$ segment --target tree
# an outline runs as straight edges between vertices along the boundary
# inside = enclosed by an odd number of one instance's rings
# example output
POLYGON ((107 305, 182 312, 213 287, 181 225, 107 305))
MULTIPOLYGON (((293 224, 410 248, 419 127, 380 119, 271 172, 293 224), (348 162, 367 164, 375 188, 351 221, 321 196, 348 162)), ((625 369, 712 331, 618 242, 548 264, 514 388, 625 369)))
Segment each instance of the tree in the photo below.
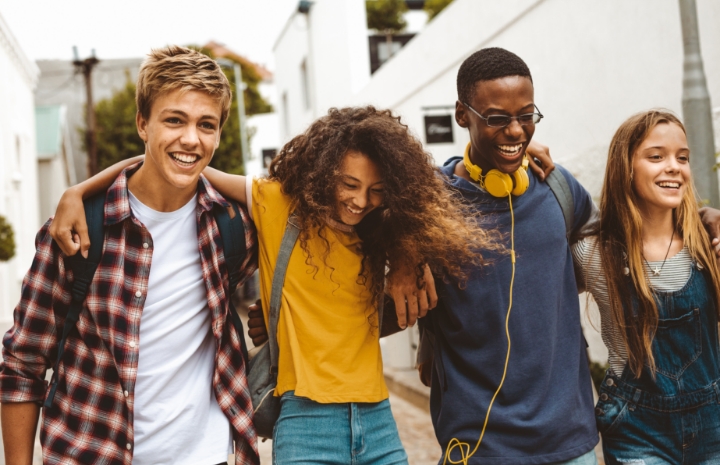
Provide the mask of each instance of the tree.
MULTIPOLYGON (((127 72, 127 80, 124 87, 116 91, 108 98, 100 101, 95 105, 98 160, 98 168, 103 169, 121 160, 144 153, 144 144, 138 135, 135 122, 136 109, 135 100, 136 87, 127 72)), ((224 70, 233 91, 232 104, 222 132, 220 144, 213 157, 210 166, 232 174, 244 174, 243 157, 240 140, 239 121, 234 81, 233 70, 224 70)), ((261 78, 255 69, 245 63, 240 62, 243 76, 243 82, 247 85, 244 94, 246 112, 248 116, 272 111, 271 105, 260 95, 258 88, 261 78)), ((211 57, 213 55, 208 51, 194 47, 211 57)), ((248 127, 248 137, 252 137, 253 131, 248 127)), ((81 129, 83 140, 85 131, 81 129)))
POLYGON ((388 56, 392 56, 393 52, 392 45, 392 36, 404 30, 407 24, 403 16, 408 9, 406 2, 403 0, 366 0, 366 6, 367 22, 368 28, 376 30, 377 32, 386 36, 386 41, 388 49, 388 56))
POLYGON ((454 0, 426 0, 423 8, 426 12, 428 16, 428 22, 432 20, 436 16, 446 7, 454 0))
POLYGON ((10 224, 6 220, 4 216, 0 216, 0 262, 10 260, 15 254, 15 248, 14 233, 10 224))

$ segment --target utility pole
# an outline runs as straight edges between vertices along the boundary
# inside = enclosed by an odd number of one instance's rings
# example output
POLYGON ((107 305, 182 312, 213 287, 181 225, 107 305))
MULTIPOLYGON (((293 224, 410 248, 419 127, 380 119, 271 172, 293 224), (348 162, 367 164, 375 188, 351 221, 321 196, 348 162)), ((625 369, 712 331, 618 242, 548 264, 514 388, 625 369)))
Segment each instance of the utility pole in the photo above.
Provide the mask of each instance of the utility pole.
POLYGON ((219 58, 215 60, 220 66, 228 69, 232 68, 234 73, 235 88, 236 90, 235 94, 238 108, 241 148, 243 159, 243 166, 244 174, 247 175, 248 161, 251 155, 248 144, 246 121, 246 114, 244 98, 244 92, 247 86, 242 79, 242 73, 240 64, 232 60, 225 58, 219 58))
POLYGON ((77 47, 73 46, 74 59, 73 64, 75 66, 76 72, 83 73, 86 91, 86 148, 88 156, 88 168, 89 176, 92 176, 98 172, 98 168, 96 138, 96 124, 94 107, 92 89, 92 73, 93 69, 99 62, 95 55, 95 50, 92 48, 91 56, 83 60, 79 58, 77 47))
POLYGON ((696 0, 679 0, 684 52, 683 92, 682 97, 683 118, 687 133, 688 142, 691 152, 691 164, 695 185, 702 201, 707 204, 716 208, 720 207, 717 172, 714 168, 716 164, 710 95, 708 91, 700 47, 696 0))

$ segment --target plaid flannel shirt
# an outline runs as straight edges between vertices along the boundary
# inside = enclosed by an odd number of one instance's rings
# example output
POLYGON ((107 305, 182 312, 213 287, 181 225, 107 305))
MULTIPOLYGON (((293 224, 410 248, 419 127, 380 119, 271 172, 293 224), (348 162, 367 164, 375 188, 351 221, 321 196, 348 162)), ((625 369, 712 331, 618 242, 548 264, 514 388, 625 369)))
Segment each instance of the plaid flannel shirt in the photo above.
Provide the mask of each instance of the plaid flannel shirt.
MULTIPOLYGON (((134 438, 133 421, 134 390, 138 366, 140 322, 147 289, 154 244, 149 232, 131 213, 127 190, 127 179, 138 169, 136 165, 124 170, 107 192, 105 207, 105 238, 103 255, 91 285, 75 331, 70 334, 59 370, 59 382, 53 406, 43 413, 41 432, 44 463, 81 464, 132 464, 134 438)), ((48 389, 44 373, 55 361, 59 339, 71 298, 72 271, 65 268, 62 254, 48 232, 50 221, 43 226, 36 238, 36 252, 31 268, 23 280, 21 299, 14 312, 14 325, 3 339, 3 362, 0 366, 0 402, 43 402, 48 389)), ((246 380, 240 341, 229 316, 228 275, 222 249, 222 240, 211 210, 216 205, 227 207, 227 203, 202 175, 198 183, 197 221, 199 249, 209 309, 212 315, 211 329, 216 342, 215 367, 212 382, 217 401, 230 422, 235 442, 235 464, 258 464, 257 439, 252 422, 252 407, 246 380)), ((246 232, 247 257, 243 265, 245 279, 254 271, 257 248, 253 225, 242 211, 246 232)))

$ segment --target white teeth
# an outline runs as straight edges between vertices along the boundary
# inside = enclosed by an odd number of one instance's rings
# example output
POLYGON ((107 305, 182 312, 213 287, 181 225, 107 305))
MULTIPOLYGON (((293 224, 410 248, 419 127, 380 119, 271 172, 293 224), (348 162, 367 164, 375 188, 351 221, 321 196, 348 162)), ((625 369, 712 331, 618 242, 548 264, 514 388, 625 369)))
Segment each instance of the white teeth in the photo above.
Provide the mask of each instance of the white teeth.
POLYGON ((181 162, 182 163, 191 164, 195 162, 199 157, 196 155, 184 154, 174 153, 170 153, 171 157, 177 161, 181 162))
POLYGON ((666 181, 657 183, 659 185, 657 186, 663 187, 676 188, 676 189, 680 187, 680 183, 678 182, 669 182, 666 181))
POLYGON ((522 146, 522 144, 517 144, 519 145, 498 145, 499 150, 503 152, 504 152, 508 154, 514 154, 521 150, 522 146))
POLYGON ((362 213, 363 211, 362 209, 358 210, 356 210, 346 205, 347 210, 351 212, 352 213, 357 215, 362 213))

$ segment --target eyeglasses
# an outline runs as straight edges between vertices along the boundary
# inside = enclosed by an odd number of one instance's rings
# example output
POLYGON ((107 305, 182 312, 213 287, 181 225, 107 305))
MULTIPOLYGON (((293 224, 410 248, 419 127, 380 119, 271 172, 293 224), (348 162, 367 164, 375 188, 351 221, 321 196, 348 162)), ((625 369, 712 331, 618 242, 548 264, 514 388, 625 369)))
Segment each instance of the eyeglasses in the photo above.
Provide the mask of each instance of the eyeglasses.
POLYGON ((488 127, 496 127, 500 128, 508 126, 514 118, 521 125, 537 124, 544 117, 540 112, 540 111, 535 104, 534 107, 537 111, 537 113, 529 113, 516 116, 496 115, 491 115, 487 117, 483 116, 469 105, 464 103, 462 104, 484 121, 488 127))

